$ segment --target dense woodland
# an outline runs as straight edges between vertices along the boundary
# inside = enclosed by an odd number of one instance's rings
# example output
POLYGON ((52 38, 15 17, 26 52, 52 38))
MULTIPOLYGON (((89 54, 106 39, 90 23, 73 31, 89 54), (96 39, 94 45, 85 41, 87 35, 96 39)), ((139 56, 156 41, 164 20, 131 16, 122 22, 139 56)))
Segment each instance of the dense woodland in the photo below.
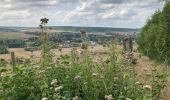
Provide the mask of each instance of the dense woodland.
POLYGON ((163 63, 170 63, 170 2, 167 1, 164 8, 163 7, 163 11, 158 10, 158 11, 154 12, 156 13, 152 16, 152 18, 148 20, 146 24, 142 29, 142 31, 139 38, 138 42, 139 46, 139 50, 143 53, 151 58, 163 63))

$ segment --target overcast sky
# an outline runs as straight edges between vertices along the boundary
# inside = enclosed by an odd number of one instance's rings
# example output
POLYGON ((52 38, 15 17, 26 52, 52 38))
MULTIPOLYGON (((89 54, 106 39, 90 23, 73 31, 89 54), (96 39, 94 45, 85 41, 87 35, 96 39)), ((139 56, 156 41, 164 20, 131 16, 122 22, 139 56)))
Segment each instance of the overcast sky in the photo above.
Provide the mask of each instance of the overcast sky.
POLYGON ((46 17, 50 19, 50 21, 48 25, 53 26, 87 26, 108 27, 120 27, 137 28, 141 28, 149 17, 157 10, 159 9, 161 10, 163 6, 163 2, 160 2, 160 0, 0 0, 0 26, 38 26, 40 22, 39 23, 39 18, 46 17))

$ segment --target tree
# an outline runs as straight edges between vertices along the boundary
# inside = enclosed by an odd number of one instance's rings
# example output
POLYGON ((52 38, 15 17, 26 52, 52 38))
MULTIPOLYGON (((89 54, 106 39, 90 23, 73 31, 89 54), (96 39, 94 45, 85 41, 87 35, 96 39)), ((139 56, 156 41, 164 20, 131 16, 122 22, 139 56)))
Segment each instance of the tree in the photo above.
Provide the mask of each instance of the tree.
POLYGON ((0 54, 4 54, 8 53, 7 46, 3 40, 0 40, 0 54))
POLYGON ((161 62, 165 62, 170 64, 170 27, 169 29, 170 23, 170 2, 168 1, 167 0, 164 6, 163 11, 156 11, 152 17, 152 18, 148 20, 146 24, 142 29, 141 34, 140 34, 138 42, 139 46, 138 50, 151 58, 161 62))

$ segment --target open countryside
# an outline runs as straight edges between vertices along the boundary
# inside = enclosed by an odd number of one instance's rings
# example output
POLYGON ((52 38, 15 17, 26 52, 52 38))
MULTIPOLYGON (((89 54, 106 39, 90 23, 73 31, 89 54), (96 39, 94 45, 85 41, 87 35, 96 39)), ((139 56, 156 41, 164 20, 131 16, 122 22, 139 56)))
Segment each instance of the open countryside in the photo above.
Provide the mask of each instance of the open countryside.
POLYGON ((68 1, 64 0, 39 0, 35 1, 29 0, 24 2, 21 0, 3 0, 0 4, 2 16, 0 16, 0 100, 170 100, 170 27, 170 1, 166 0, 148 0, 150 1, 126 0, 119 1, 113 0, 76 0, 78 1, 72 0, 68 1))

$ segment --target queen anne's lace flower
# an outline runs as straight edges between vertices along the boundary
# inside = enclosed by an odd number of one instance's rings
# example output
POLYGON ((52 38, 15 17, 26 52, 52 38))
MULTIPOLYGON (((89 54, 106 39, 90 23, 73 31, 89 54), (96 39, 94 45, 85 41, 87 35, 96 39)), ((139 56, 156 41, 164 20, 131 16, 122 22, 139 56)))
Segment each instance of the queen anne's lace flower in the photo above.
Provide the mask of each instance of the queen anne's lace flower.
POLYGON ((142 89, 151 90, 152 90, 152 87, 150 85, 146 85, 142 87, 144 88, 142 89))
POLYGON ((81 80, 81 76, 79 75, 78 75, 73 79, 76 80, 81 80))
POLYGON ((60 91, 63 87, 64 86, 58 86, 60 87, 56 87, 55 90, 56 92, 60 91))
POLYGON ((48 98, 44 97, 40 100, 48 100, 48 98))
POLYGON ((55 85, 57 83, 57 79, 53 79, 51 83, 51 85, 55 85))
POLYGON ((131 100, 133 99, 127 98, 124 100, 131 100))
POLYGON ((92 77, 93 75, 94 77, 100 75, 97 73, 92 73, 92 77))
POLYGON ((46 70, 42 70, 38 72, 40 73, 38 74, 43 74, 45 71, 46 70))
POLYGON ((138 85, 141 83, 139 82, 134 83, 137 85, 138 85))
POLYGON ((113 96, 111 95, 105 95, 105 99, 108 100, 113 100, 113 96))

